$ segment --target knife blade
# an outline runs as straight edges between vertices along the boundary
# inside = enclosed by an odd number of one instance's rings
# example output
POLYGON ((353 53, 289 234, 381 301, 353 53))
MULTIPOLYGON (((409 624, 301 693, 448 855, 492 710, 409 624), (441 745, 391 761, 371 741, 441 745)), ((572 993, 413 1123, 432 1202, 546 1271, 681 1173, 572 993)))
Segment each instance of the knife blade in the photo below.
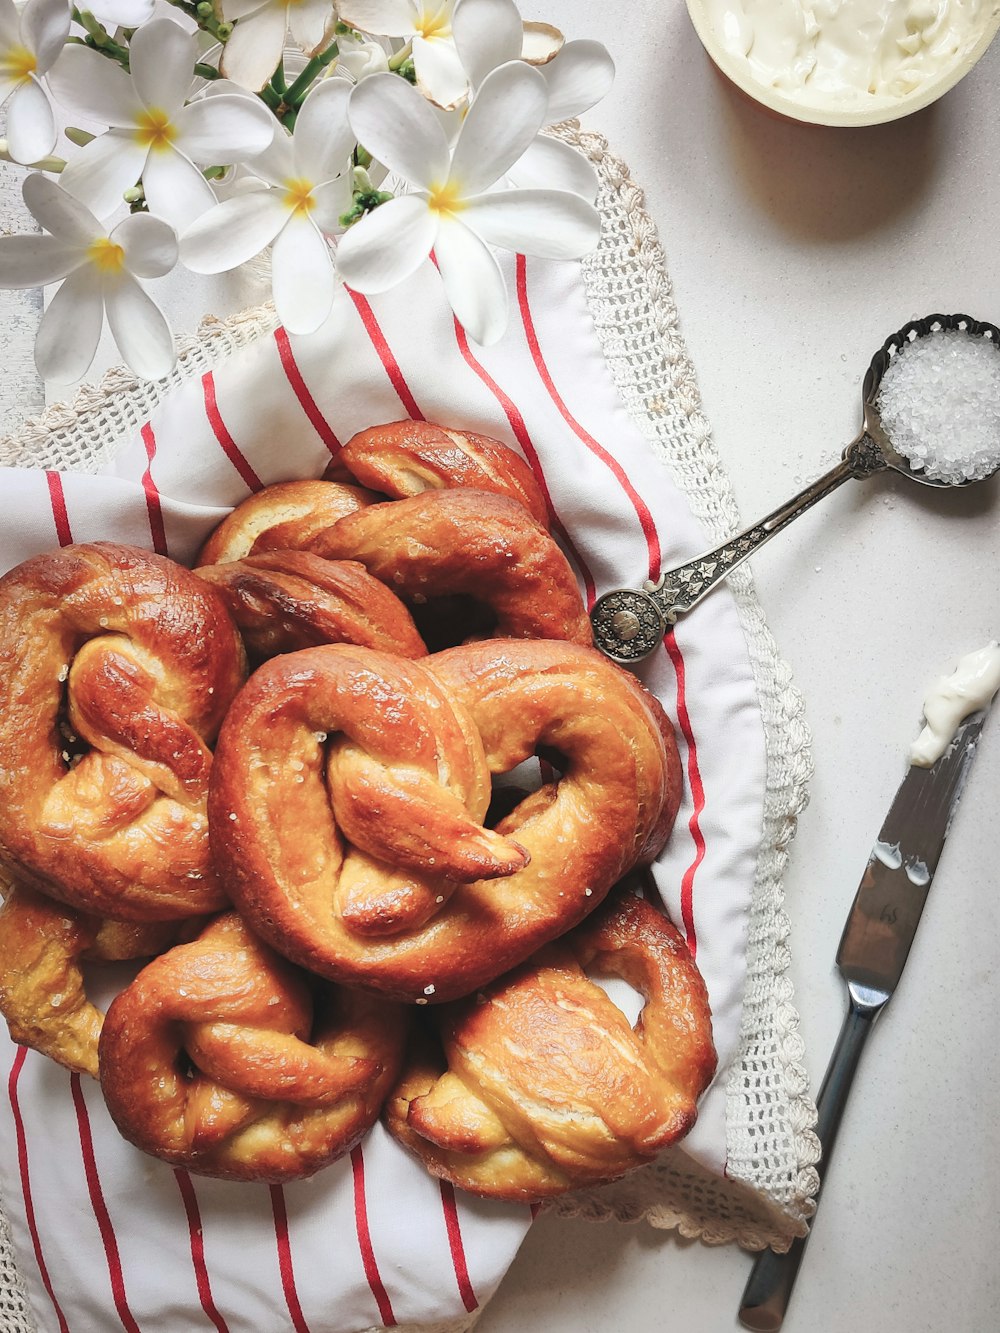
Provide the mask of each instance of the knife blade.
MULTIPOLYGON (((822 1148, 817 1203, 861 1052, 875 1021, 895 991, 907 959, 934 874, 977 749, 989 706, 972 713, 961 723, 944 755, 930 768, 910 767, 898 790, 876 840, 849 913, 836 956, 837 965, 848 987, 849 1008, 817 1098, 817 1136, 822 1148)), ((738 1316, 743 1326, 759 1333, 773 1333, 781 1326, 809 1236, 795 1240, 784 1255, 764 1250, 756 1259, 741 1300, 738 1316)))

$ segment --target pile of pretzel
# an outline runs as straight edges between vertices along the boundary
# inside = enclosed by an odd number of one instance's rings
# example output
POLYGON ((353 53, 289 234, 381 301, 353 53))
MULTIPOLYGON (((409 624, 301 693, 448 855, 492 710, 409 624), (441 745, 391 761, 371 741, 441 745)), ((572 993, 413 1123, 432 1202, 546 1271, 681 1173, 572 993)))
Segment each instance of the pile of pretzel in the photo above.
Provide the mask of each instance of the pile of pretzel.
POLYGON ((589 623, 570 566, 546 528, 546 505, 525 462, 496 441, 423 423, 397 422, 356 435, 323 480, 272 484, 238 507, 211 535, 193 571, 140 549, 100 542, 37 555, 0 579, 0 865, 8 882, 0 918, 0 1004, 13 1038, 100 1080, 111 1116, 126 1139, 165 1161, 206 1175, 277 1182, 309 1175, 350 1150, 378 1118, 437 1175, 484 1196, 536 1200, 629 1171, 689 1130, 715 1064, 705 987, 678 933, 653 906, 615 885, 661 850, 677 812, 682 778, 671 726, 654 696, 591 647, 589 623), (83 971, 95 962, 148 959, 103 1016, 87 997, 83 971), (646 1001, 634 1027, 587 973, 621 975, 646 1001), (514 770, 535 772, 534 790, 494 782, 514 770))

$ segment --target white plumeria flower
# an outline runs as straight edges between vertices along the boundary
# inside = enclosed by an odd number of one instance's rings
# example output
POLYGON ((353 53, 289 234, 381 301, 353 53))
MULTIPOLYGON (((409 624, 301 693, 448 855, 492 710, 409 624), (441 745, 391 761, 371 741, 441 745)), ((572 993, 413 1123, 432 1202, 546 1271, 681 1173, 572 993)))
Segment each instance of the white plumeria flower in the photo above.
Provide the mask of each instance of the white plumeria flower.
POLYGON ((331 253, 326 237, 339 229, 339 217, 350 207, 352 199, 351 155, 356 141, 347 121, 347 107, 352 85, 343 79, 329 79, 319 84, 306 98, 296 121, 294 137, 280 131, 266 154, 252 163, 252 170, 273 188, 243 193, 227 199, 199 219, 181 238, 181 259, 188 268, 202 274, 219 273, 239 266, 272 243, 272 290, 278 315, 291 334, 313 333, 331 312, 336 284, 331 253))
MULTIPOLYGON (((513 0, 460 0, 454 19, 454 37, 473 95, 491 70, 511 60, 524 57, 526 45, 519 13, 513 0)), ((603 97, 612 85, 615 71, 613 60, 605 47, 597 41, 581 40, 564 44, 539 69, 547 84, 549 102, 543 124, 547 126, 581 115, 603 97)), ((571 190, 592 201, 596 197, 597 177, 592 165, 574 148, 549 136, 539 135, 507 175, 512 184, 527 187, 542 185, 571 190)))
POLYGON ((388 56, 384 48, 377 42, 358 34, 343 34, 337 37, 339 52, 335 68, 346 72, 356 82, 375 73, 387 72, 389 68, 388 56))
POLYGON ((110 214, 140 177, 149 210, 181 229, 214 204, 216 197, 199 167, 237 163, 264 151, 274 134, 276 122, 262 102, 226 92, 184 103, 192 87, 194 65, 198 58, 197 38, 169 19, 157 19, 137 29, 130 42, 130 74, 89 48, 70 45, 49 78, 54 94, 72 114, 112 127, 85 146, 62 173, 61 184, 101 217, 110 214))
POLYGON ((297 46, 310 56, 326 46, 335 21, 332 0, 220 0, 225 21, 236 23, 234 30, 223 49, 221 68, 224 75, 251 90, 259 90, 273 75, 281 58, 289 32, 297 46))
POLYGON ((109 28, 123 27, 129 29, 134 29, 151 19, 156 9, 155 0, 90 0, 80 8, 88 9, 100 23, 109 28))
POLYGON ((67 0, 29 0, 20 15, 12 0, 0 0, 0 104, 10 100, 7 110, 7 148, 14 161, 32 164, 50 154, 56 143, 56 127, 50 102, 40 80, 51 67, 62 50, 70 28, 70 9, 67 0))
POLYGON ((143 378, 158 379, 167 374, 176 360, 173 339, 165 317, 136 279, 163 276, 175 266, 178 250, 176 236, 170 225, 148 214, 129 215, 109 232, 93 213, 49 178, 37 173, 27 176, 22 187, 25 204, 46 233, 0 238, 0 287, 38 287, 64 279, 41 320, 35 344, 35 361, 41 377, 60 383, 71 383, 85 374, 94 357, 106 314, 112 335, 130 369, 143 378))
POLYGON ((362 32, 410 41, 417 86, 426 97, 442 108, 452 109, 466 97, 468 83, 453 41, 452 20, 455 0, 337 0, 337 9, 342 22, 362 32))
POLYGON ((414 192, 386 202, 354 225, 339 242, 336 264, 346 284, 366 294, 385 291, 407 278, 434 251, 448 298, 463 327, 481 345, 498 341, 507 324, 507 294, 503 276, 490 244, 545 258, 576 259, 595 247, 600 233, 600 216, 589 202, 570 192, 547 189, 511 189, 490 193, 534 140, 547 112, 546 82, 538 71, 519 61, 503 65, 485 77, 452 147, 432 107, 411 85, 393 75, 375 75, 358 85, 351 96, 350 119, 359 141, 392 172, 410 184, 414 192))

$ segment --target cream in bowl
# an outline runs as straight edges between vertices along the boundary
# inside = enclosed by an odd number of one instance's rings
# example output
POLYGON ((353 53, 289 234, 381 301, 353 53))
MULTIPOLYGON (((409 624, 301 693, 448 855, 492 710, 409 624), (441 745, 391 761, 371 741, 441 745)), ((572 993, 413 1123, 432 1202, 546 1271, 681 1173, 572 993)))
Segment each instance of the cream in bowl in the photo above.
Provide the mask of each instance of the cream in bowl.
POLYGON ((1000 0, 687 0, 693 23, 710 55, 723 72, 748 94, 772 109, 793 118, 827 124, 870 124, 897 118, 930 103, 956 83, 982 55, 1000 26, 1000 0))

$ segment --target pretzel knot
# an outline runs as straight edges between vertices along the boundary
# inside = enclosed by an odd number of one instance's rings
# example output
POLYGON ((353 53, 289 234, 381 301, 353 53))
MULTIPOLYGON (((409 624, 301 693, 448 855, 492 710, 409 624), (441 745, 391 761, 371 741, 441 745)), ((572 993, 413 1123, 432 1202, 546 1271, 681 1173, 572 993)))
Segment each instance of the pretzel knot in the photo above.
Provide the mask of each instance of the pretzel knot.
POLYGON ((559 642, 492 640, 412 662, 338 644, 277 658, 257 671, 237 698, 220 734, 209 802, 213 846, 230 894, 251 925, 281 953, 320 975, 418 1002, 449 1000, 498 975, 583 918, 634 863, 655 856, 669 832, 680 798, 680 767, 670 725, 652 695, 595 651, 559 642), (490 797, 490 775, 514 768, 541 748, 556 758, 561 775, 521 802, 494 830, 482 827, 490 797))
POLYGON ((0 855, 16 877, 84 911, 124 919, 172 919, 217 909, 225 900, 211 862, 205 807, 211 758, 209 747, 245 672, 242 646, 218 594, 207 584, 170 560, 125 546, 97 542, 35 557, 0 579, 0 855))
POLYGON ((439 1012, 444 1057, 427 1044, 408 1065, 386 1106, 387 1124, 392 1134, 420 1157, 432 1173, 476 1194, 513 1200, 536 1200, 618 1177, 651 1159, 690 1130, 696 1118, 696 1101, 713 1077, 716 1062, 705 986, 684 943, 672 925, 647 902, 627 896, 609 904, 584 925, 478 995, 439 1012), (644 997, 645 1005, 634 1027, 584 970, 623 978, 644 997))
POLYGON ((314 998, 306 977, 255 939, 235 912, 215 919, 193 943, 178 946, 151 962, 111 1004, 100 1039, 100 1078, 109 1110, 122 1135, 149 1154, 208 1176, 280 1182, 309 1175, 350 1150, 373 1124, 399 1068, 406 1028, 405 1011, 375 996, 320 986, 314 998))

